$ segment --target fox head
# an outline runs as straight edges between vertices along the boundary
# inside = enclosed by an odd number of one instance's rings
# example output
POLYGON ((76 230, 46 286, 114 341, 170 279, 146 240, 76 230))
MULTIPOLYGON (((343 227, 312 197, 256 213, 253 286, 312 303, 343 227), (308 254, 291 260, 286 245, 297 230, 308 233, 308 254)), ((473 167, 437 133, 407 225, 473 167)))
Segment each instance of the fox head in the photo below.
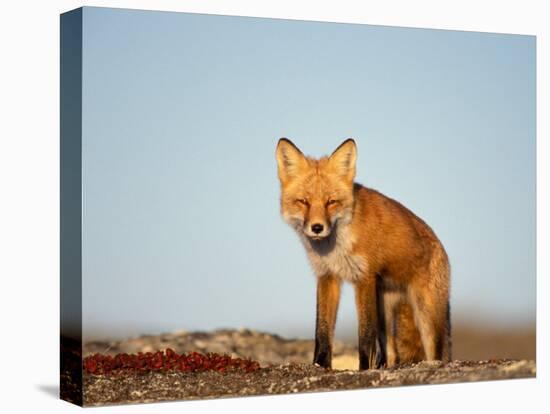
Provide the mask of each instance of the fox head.
POLYGON ((276 151, 276 156, 278 167, 278 174, 281 186, 281 212, 284 219, 301 234, 313 241, 327 239, 339 224, 346 224, 351 221, 353 206, 353 192, 357 152, 355 143, 353 139, 347 139, 329 156, 316 159, 305 156, 289 139, 281 138, 278 143, 276 151))

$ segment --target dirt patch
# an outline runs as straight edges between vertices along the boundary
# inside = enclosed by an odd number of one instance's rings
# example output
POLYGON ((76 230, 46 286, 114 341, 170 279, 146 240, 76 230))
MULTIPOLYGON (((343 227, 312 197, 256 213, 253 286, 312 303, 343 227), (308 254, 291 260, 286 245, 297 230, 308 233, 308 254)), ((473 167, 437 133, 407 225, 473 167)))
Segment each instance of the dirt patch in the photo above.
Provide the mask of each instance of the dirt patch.
POLYGON ((435 384, 534 377, 536 372, 535 363, 531 361, 521 361, 501 360, 475 362, 457 361, 444 365, 439 362, 425 362, 395 369, 387 370, 347 371, 328 370, 309 364, 301 364, 293 363, 263 368, 252 373, 230 373, 222 374, 215 372, 181 373, 182 372, 130 374, 116 376, 84 375, 84 405, 88 406, 109 404, 142 403, 171 400, 182 400, 274 394, 385 387, 418 384, 435 384))
POLYGON ((177 332, 153 336, 143 336, 120 341, 96 341, 86 343, 83 348, 84 357, 98 352, 107 354, 149 352, 171 348, 181 354, 193 352, 226 354, 236 358, 248 358, 259 362, 262 368, 252 373, 238 372, 154 372, 134 373, 124 372, 117 375, 95 375, 85 374, 83 378, 84 402, 85 406, 180 400, 323 391, 425 384, 435 384, 534 377, 536 373, 535 361, 505 359, 478 361, 454 361, 448 364, 437 362, 422 362, 392 369, 357 371, 357 350, 355 346, 336 341, 334 347, 333 370, 328 370, 312 365, 313 342, 309 340, 286 339, 272 334, 242 329, 238 330, 219 330, 211 332, 177 332))

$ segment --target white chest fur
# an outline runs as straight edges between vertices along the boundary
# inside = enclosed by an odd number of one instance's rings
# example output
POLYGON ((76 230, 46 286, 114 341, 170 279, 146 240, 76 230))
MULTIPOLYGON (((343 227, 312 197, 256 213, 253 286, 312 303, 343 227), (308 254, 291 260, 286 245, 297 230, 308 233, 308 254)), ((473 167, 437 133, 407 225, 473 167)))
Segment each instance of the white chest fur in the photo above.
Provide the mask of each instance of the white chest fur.
POLYGON ((327 274, 331 274, 349 282, 354 282, 367 270, 368 264, 364 257, 352 253, 354 239, 348 226, 344 226, 337 229, 337 233, 333 240, 324 242, 318 244, 312 243, 306 239, 302 239, 306 248, 310 262, 317 276, 320 277, 327 274))

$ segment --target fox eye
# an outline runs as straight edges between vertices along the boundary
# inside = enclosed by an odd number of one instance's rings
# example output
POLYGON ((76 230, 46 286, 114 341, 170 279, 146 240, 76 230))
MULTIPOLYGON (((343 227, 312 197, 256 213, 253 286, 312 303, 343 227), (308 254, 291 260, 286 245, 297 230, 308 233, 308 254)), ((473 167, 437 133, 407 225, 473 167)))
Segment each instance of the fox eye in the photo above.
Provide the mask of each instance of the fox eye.
POLYGON ((334 199, 330 199, 327 201, 327 205, 333 205, 337 203, 339 201, 334 199))
POLYGON ((298 199, 295 200, 295 201, 300 204, 307 205, 308 203, 306 199, 302 198, 298 199))

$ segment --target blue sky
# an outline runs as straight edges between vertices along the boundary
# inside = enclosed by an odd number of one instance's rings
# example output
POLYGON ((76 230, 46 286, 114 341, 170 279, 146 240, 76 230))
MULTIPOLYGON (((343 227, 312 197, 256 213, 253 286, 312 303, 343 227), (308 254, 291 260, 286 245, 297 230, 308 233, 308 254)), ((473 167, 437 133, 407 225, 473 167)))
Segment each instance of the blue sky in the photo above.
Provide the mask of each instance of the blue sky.
MULTIPOLYGON (((279 137, 288 136, 307 154, 317 156, 329 153, 345 138, 354 137, 358 145, 357 181, 399 200, 431 225, 448 251, 452 268, 452 309, 454 323, 469 321, 507 326, 535 320, 535 37, 527 36, 157 12, 84 7, 83 60, 83 325, 86 338, 241 326, 307 337, 314 335, 315 279, 296 235, 280 218, 274 149, 279 137)), ((337 335, 355 331, 353 295, 348 285, 342 298, 337 335)))

